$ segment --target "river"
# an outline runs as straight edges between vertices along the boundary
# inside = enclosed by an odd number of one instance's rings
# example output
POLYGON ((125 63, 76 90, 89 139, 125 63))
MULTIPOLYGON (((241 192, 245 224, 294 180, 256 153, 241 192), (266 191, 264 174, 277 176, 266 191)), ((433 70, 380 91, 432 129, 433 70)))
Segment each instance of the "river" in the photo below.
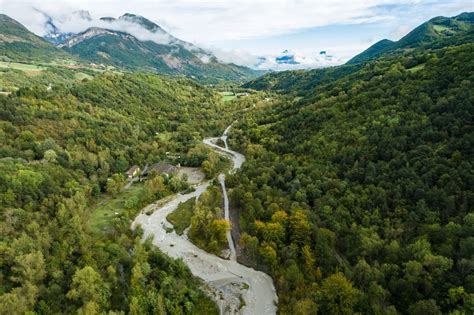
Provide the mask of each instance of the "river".
MULTIPOLYGON (((264 273, 245 266, 236 261, 235 247, 230 231, 226 234, 230 251, 230 260, 224 259, 200 249, 188 240, 186 234, 180 236, 174 232, 167 232, 167 228, 173 227, 166 219, 167 215, 176 209, 179 204, 194 197, 198 197, 209 187, 209 182, 204 182, 196 187, 196 191, 186 194, 177 194, 175 198, 163 205, 159 206, 152 204, 143 209, 132 224, 132 229, 140 224, 144 231, 144 239, 153 236, 153 244, 159 247, 161 251, 174 258, 181 258, 195 276, 199 277, 209 286, 220 309, 221 314, 248 314, 253 315, 276 314, 278 297, 271 277, 264 273), (150 216, 145 213, 153 211, 150 216)), ((232 124, 226 129, 221 137, 203 139, 204 143, 221 152, 228 155, 232 160, 233 164, 232 172, 241 167, 245 160, 245 156, 237 152, 230 150, 227 141, 227 136, 232 124), (223 139, 225 147, 220 147, 216 143, 218 139, 223 139)), ((219 174, 218 179, 223 191, 225 219, 229 220, 229 203, 225 183, 225 174, 219 174)))

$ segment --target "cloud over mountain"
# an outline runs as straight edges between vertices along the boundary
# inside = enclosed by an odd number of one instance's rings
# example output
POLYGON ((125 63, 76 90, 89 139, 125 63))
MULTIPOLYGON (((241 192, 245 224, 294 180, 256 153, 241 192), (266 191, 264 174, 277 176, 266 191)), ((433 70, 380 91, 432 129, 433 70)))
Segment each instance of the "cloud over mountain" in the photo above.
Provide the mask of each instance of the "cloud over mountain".
MULTIPOLYGON (((78 33, 89 27, 112 27, 98 18, 106 16, 118 17, 128 11, 144 16, 160 25, 170 34, 200 47, 219 47, 212 50, 223 60, 240 60, 240 64, 253 64, 255 60, 262 56, 275 54, 286 47, 267 49, 256 44, 249 47, 239 46, 239 50, 234 51, 229 42, 255 41, 285 34, 298 34, 310 29, 339 25, 345 25, 348 32, 353 32, 357 25, 380 25, 384 27, 384 34, 379 34, 374 39, 393 36, 400 36, 423 19, 437 15, 451 15, 462 10, 472 9, 472 2, 461 0, 444 1, 438 0, 366 0, 362 1, 330 0, 223 0, 219 1, 181 0, 136 0, 132 1, 110 0, 83 1, 79 0, 40 0, 16 1, 0 0, 2 11, 18 20, 35 33, 42 36, 47 32, 46 17, 33 8, 48 12, 62 32, 78 33), (90 12, 90 19, 85 18, 84 9, 90 12), (402 29, 401 24, 409 26, 402 29), (249 50, 252 54, 247 53, 242 50, 249 50)), ((346 43, 340 50, 329 47, 332 43, 327 40, 323 43, 318 43, 319 38, 317 33, 312 41, 306 41, 305 47, 287 46, 298 51, 298 55, 305 55, 298 64, 324 65, 331 62, 319 59, 317 55, 320 49, 328 49, 340 62, 367 48, 370 44, 358 45, 356 40, 346 43), (349 52, 342 55, 341 51, 349 52)), ((165 43, 173 39, 158 33, 144 32, 126 21, 114 23, 113 29, 130 33, 139 39, 165 43)))

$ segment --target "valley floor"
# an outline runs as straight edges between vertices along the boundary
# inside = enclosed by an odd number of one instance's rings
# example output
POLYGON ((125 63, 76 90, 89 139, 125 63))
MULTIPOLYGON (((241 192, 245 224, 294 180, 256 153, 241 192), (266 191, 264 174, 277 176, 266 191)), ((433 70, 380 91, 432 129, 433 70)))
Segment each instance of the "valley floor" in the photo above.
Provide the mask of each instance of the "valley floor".
MULTIPOLYGON (((169 232, 173 227, 166 219, 167 215, 175 210, 179 204, 193 198, 198 198, 209 186, 209 182, 204 182, 196 187, 195 191, 184 195, 178 194, 176 198, 161 206, 154 204, 147 206, 135 220, 132 225, 133 229, 139 225, 144 229, 144 238, 153 237, 153 243, 165 253, 174 258, 182 258, 194 275, 205 281, 212 290, 221 312, 225 314, 276 314, 276 304, 278 300, 271 276, 240 264, 234 259, 226 260, 206 252, 189 241, 186 234, 179 236, 175 231, 169 232)), ((245 160, 244 156, 236 152, 215 145, 216 138, 203 140, 205 143, 230 155, 234 163, 234 169, 239 168, 245 160)), ((234 244, 229 231, 228 242, 234 244)), ((220 179, 223 184, 225 175, 221 174, 220 179)))

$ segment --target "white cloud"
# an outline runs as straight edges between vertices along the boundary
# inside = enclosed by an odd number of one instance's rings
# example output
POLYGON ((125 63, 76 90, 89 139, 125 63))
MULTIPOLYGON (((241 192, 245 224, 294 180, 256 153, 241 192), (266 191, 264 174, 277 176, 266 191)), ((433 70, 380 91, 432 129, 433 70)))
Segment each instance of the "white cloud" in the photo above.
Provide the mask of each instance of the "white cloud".
POLYGON ((398 40, 409 33, 412 29, 410 26, 406 25, 401 25, 397 27, 390 33, 389 37, 394 40, 398 40))
MULTIPOLYGON (((117 17, 127 12, 141 15, 160 25, 174 36, 210 50, 222 61, 251 66, 259 62, 258 56, 249 53, 242 49, 232 50, 224 50, 215 46, 227 41, 257 40, 277 35, 298 33, 306 29, 330 25, 368 23, 383 23, 393 26, 389 37, 397 39, 417 24, 402 27, 395 11, 391 11, 390 7, 414 7, 413 12, 401 13, 422 19, 427 13, 422 10, 435 14, 442 12, 449 14, 461 10, 472 10, 472 4, 464 0, 454 0, 447 2, 435 0, 296 0, 129 0, 0 0, 0 7, 2 12, 16 19, 40 36, 45 34, 45 16, 33 8, 39 9, 53 16, 61 31, 78 33, 91 26, 105 27, 128 32, 142 40, 151 40, 161 43, 167 43, 175 39, 164 34, 152 34, 133 24, 120 22, 110 25, 98 19, 104 16, 117 17), (93 22, 82 19, 71 13, 78 10, 88 10, 92 17, 93 22)), ((355 54, 371 45, 367 42, 358 45, 353 42, 330 48, 326 43, 321 49, 327 50, 336 57, 330 60, 321 59, 314 43, 308 42, 304 49, 297 52, 294 57, 299 60, 299 65, 282 65, 274 63, 274 58, 278 55, 265 53, 266 60, 260 67, 276 68, 317 67, 342 63, 355 54)), ((200 58, 205 62, 209 60, 209 56, 201 53, 200 58)), ((195 46, 189 45, 188 49, 197 50, 195 46)))
POLYGON ((258 56, 252 54, 243 49, 225 50, 217 47, 212 46, 204 48, 212 52, 216 57, 218 59, 223 62, 228 63, 232 63, 249 67, 254 67, 259 61, 258 56))
MULTIPOLYGON (((126 12, 136 13, 144 16, 162 25, 166 25, 175 36, 191 42, 208 43, 225 40, 235 40, 260 37, 292 32, 306 28, 342 23, 359 23, 371 21, 379 21, 389 17, 375 14, 374 7, 386 4, 402 4, 417 3, 419 0, 370 0, 358 1, 336 0, 233 0, 211 1, 189 0, 159 0, 155 1, 145 0, 126 1, 116 0, 87 1, 79 0, 36 0, 22 1, 0 0, 2 9, 7 14, 17 19, 35 32, 41 35, 41 24, 44 19, 38 14, 32 14, 31 7, 35 7, 56 16, 63 15, 69 15, 72 11, 81 9, 90 11, 96 18, 107 15, 116 17, 126 12)), ((68 31, 78 31, 80 25, 68 24, 68 31)))
POLYGON ((319 68, 333 66, 342 64, 343 60, 331 55, 329 51, 325 54, 320 54, 319 52, 309 51, 291 51, 283 55, 287 55, 292 56, 294 63, 281 63, 277 62, 277 58, 283 56, 280 54, 276 55, 272 55, 266 56, 265 61, 258 66, 259 69, 268 70, 266 69, 279 70, 285 70, 308 69, 319 68))
POLYGON ((339 65, 345 62, 348 58, 342 58, 332 55, 332 50, 328 51, 326 55, 322 55, 319 51, 306 50, 290 51, 285 54, 282 53, 276 54, 254 55, 242 49, 226 50, 214 47, 207 47, 206 49, 210 51, 221 61, 227 63, 232 63, 262 70, 288 70, 305 69, 318 68, 339 65), (283 56, 284 55, 288 55, 293 56, 294 63, 290 64, 279 63, 276 58, 283 56))

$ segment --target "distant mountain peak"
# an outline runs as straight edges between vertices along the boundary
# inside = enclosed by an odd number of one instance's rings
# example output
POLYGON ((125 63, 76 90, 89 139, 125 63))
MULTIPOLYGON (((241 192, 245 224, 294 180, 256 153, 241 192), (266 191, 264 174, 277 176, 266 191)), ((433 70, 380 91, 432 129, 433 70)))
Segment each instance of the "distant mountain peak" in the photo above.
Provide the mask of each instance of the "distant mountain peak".
POLYGON ((107 35, 118 36, 127 39, 136 40, 136 38, 130 34, 114 30, 107 29, 98 27, 91 27, 86 30, 68 39, 64 42, 57 46, 61 48, 66 47, 72 47, 79 44, 84 41, 93 37, 101 35, 107 35))
MULTIPOLYGON (((54 18, 45 12, 35 8, 36 11, 44 15, 46 21, 44 26, 47 34, 42 37, 55 45, 59 45, 63 43, 68 39, 76 34, 72 32, 65 32, 61 31, 59 27, 55 24, 54 18)), ((75 16, 75 17, 88 22, 93 21, 89 11, 83 10, 77 10, 70 13, 75 16)))
MULTIPOLYGON (((74 33, 70 32, 63 32, 58 28, 54 22, 52 17, 45 12, 35 8, 36 11, 40 13, 45 17, 46 21, 44 26, 46 33, 43 38, 55 45, 57 45, 63 42, 69 38, 75 35, 74 33)), ((80 18, 85 19, 90 18, 89 12, 85 11, 75 11, 72 13, 79 16, 80 18)))
POLYGON ((142 16, 129 13, 126 13, 121 16, 117 19, 119 20, 137 24, 141 26, 151 32, 156 33, 167 33, 165 30, 155 23, 142 16))
MULTIPOLYGON (((0 41, 0 47, 6 60, 37 60, 43 62, 49 62, 53 60, 69 60, 114 66, 119 68, 154 72, 171 75, 186 76, 205 82, 213 83, 230 80, 243 82, 257 76, 262 72, 242 66, 221 62, 213 54, 191 44, 180 40, 167 33, 157 25, 142 17, 130 14, 126 14, 116 19, 107 17, 87 23, 80 23, 90 27, 79 33, 74 35, 55 46, 27 30, 24 26, 7 16, 0 14, 0 35, 7 40, 0 41), (136 23, 140 27, 129 27, 128 22, 136 23), (167 36, 160 36, 162 31, 167 36), (19 49, 18 41, 22 43, 19 49)), ((64 34, 59 30, 65 21, 70 23, 70 20, 54 19, 48 16, 45 20, 45 26, 49 32, 49 40, 54 41, 64 34)), ((84 12, 78 12, 81 19, 88 19, 89 15, 84 12)))

